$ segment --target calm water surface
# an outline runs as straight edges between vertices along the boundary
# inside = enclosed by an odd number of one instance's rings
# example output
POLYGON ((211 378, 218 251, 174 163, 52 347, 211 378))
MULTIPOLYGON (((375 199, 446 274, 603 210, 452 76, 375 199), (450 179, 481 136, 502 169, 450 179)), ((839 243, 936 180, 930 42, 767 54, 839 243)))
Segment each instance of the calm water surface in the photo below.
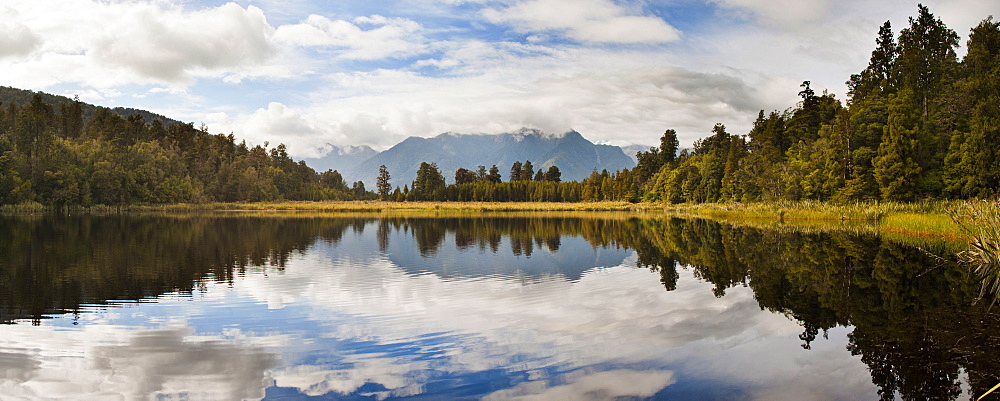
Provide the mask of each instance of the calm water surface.
POLYGON ((929 255, 952 252, 929 243, 920 249, 872 236, 842 232, 810 233, 737 227, 700 220, 569 214, 558 216, 507 216, 491 218, 174 216, 0 218, 0 399, 274 399, 286 400, 487 399, 571 400, 638 399, 759 400, 974 399, 1000 381, 999 311, 984 302, 972 305, 978 290, 961 267, 929 255))

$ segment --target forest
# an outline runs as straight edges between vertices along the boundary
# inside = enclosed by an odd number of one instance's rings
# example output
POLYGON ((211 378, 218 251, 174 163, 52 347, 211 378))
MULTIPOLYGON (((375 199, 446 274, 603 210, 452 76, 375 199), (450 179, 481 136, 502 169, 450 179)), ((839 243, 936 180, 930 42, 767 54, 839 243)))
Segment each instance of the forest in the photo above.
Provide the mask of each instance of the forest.
POLYGON ((879 29, 868 67, 846 80, 849 90, 846 104, 825 91, 819 95, 808 80, 800 85, 800 103, 783 111, 760 111, 749 134, 732 134, 719 122, 690 149, 680 150, 675 130, 667 129, 660 139, 660 146, 638 153, 638 165, 631 170, 596 172, 580 182, 562 182, 557 166, 535 171, 530 161, 513 163, 505 183, 498 167, 457 170, 451 185, 434 163, 422 163, 414 182, 393 185, 391 174, 382 166, 374 192, 359 181, 349 185, 338 171, 318 172, 289 156, 285 146, 237 144, 234 135, 208 134, 208 129, 122 109, 105 109, 38 93, 20 101, 7 99, 0 107, 0 204, 39 203, 49 206, 79 206, 289 200, 496 201, 542 201, 551 202, 610 201, 689 203, 812 200, 840 203, 863 201, 914 201, 926 199, 964 199, 994 196, 1000 186, 1000 151, 995 144, 1000 132, 1000 23, 988 17, 971 30, 962 60, 958 59, 959 36, 921 4, 907 26, 895 34, 888 20, 879 29))
POLYGON ((916 18, 910 17, 908 26, 895 35, 888 21, 881 26, 868 67, 848 79, 849 97, 845 106, 831 94, 816 94, 809 81, 803 82, 798 106, 785 111, 760 112, 748 135, 731 135, 721 123, 714 126, 711 135, 696 142, 692 150, 672 156, 672 131, 665 132, 661 148, 643 152, 633 175, 646 201, 703 202, 793 200, 807 199, 838 202, 873 200, 913 201, 931 198, 959 199, 994 196, 1000 184, 1000 156, 996 145, 1000 132, 1000 25, 990 17, 971 30, 963 60, 957 60, 958 35, 921 5, 916 18))
POLYGON ((367 199, 373 195, 359 181, 350 188, 336 171, 317 173, 300 161, 296 162, 290 158, 283 144, 267 149, 268 143, 251 147, 244 142, 236 143, 234 135, 208 134, 207 128, 173 122, 144 113, 131 113, 127 110, 96 108, 78 101, 58 102, 58 108, 36 92, 24 106, 14 101, 5 102, 0 110, 0 205, 36 202, 49 206, 129 205, 218 201, 313 200, 367 199), (85 119, 85 111, 92 112, 92 116, 85 119))

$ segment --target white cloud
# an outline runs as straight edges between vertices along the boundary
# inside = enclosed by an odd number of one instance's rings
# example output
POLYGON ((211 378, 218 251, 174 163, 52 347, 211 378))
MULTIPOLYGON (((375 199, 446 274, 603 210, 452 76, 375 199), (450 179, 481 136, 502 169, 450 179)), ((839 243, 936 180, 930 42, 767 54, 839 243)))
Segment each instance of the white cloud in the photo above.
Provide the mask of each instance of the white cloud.
POLYGON ((746 18, 752 18, 767 24, 777 24, 787 28, 802 27, 814 24, 819 20, 830 15, 830 0, 709 0, 723 8, 736 12, 746 18))
POLYGON ((262 144, 268 141, 270 147, 283 143, 288 147, 290 152, 299 157, 320 157, 320 151, 325 145, 324 138, 328 138, 327 131, 322 126, 283 104, 276 102, 271 102, 266 109, 261 108, 249 115, 239 115, 234 118, 225 113, 208 113, 205 117, 207 123, 213 131, 238 133, 252 144, 262 144))
MULTIPOLYGON (((318 93, 313 106, 296 109, 321 129, 310 132, 325 137, 309 138, 297 136, 289 150, 299 157, 305 157, 312 151, 300 146, 307 144, 318 147, 326 143, 366 145, 384 149, 409 136, 433 136, 444 132, 483 133, 512 132, 522 127, 536 127, 553 134, 575 129, 591 140, 610 140, 619 145, 630 143, 654 143, 666 128, 680 131, 682 142, 688 145, 696 139, 707 135, 716 122, 726 123, 734 133, 748 130, 758 108, 767 108, 757 103, 760 90, 731 75, 701 73, 675 68, 630 68, 619 71, 567 71, 565 76, 521 76, 510 71, 478 64, 469 68, 484 72, 468 76, 432 78, 398 71, 378 71, 371 73, 339 74, 333 78, 332 90, 318 93), (734 122, 733 115, 743 119, 734 122)), ((581 63, 600 62, 601 54, 581 55, 581 63)), ((248 131, 266 125, 259 122, 242 124, 248 131)), ((547 62, 522 60, 526 64, 547 62)))
POLYGON ((594 373, 576 377, 569 377, 566 384, 552 385, 543 381, 533 381, 520 384, 511 389, 501 390, 490 394, 482 399, 488 401, 511 400, 601 400, 625 398, 647 398, 676 381, 672 371, 648 371, 614 370, 594 373))
POLYGON ((192 11, 173 6, 166 2, 100 2, 92 0, 56 0, 41 2, 26 0, 13 0, 5 3, 13 20, 2 25, 0 31, 17 32, 21 41, 2 42, 17 49, 23 54, 30 53, 32 57, 0 65, 0 69, 12 84, 38 89, 61 83, 74 82, 97 88, 107 88, 133 84, 148 85, 153 84, 192 85, 198 77, 254 76, 253 70, 273 59, 279 53, 271 39, 275 30, 267 22, 263 11, 253 6, 243 8, 233 3, 192 11))
POLYGON ((499 9, 489 8, 483 11, 484 17, 491 22, 498 24, 511 24, 515 29, 527 33, 551 30, 564 33, 568 38, 583 42, 594 43, 660 43, 676 41, 680 38, 680 32, 661 19, 655 17, 628 15, 627 10, 609 0, 523 0, 509 7, 499 9))
POLYGON ((195 12, 165 11, 151 7, 133 7, 110 23, 92 51, 95 57, 103 64, 126 67, 141 75, 169 82, 188 81, 192 74, 217 72, 233 68, 261 63, 274 55, 276 51, 269 39, 275 30, 268 24, 262 10, 252 6, 244 9, 232 2, 219 7, 195 12))
POLYGON ((333 20, 317 15, 311 15, 302 24, 279 26, 275 38, 281 42, 302 46, 342 48, 340 56, 347 59, 375 60, 393 57, 405 57, 422 53, 427 49, 420 34, 422 27, 414 21, 402 18, 388 18, 378 15, 356 18, 352 21, 333 20), (365 30, 365 26, 375 27, 365 30))
POLYGON ((226 337, 194 335, 190 329, 182 327, 170 327, 154 329, 139 329, 110 325, 85 325, 81 330, 71 330, 24 326, 5 327, 5 338, 0 345, 0 399, 125 399, 135 400, 158 399, 262 399, 265 388, 273 382, 267 372, 278 365, 281 358, 253 341, 265 342, 266 338, 235 339, 226 337), (11 343, 25 348, 8 348, 11 343))
MULTIPOLYGON (((30 54, 42 45, 42 40, 40 36, 33 32, 26 26, 15 21, 8 21, 0 21, 0 59, 12 57, 22 57, 30 54)), ((0 16, 3 16, 14 11, 10 10, 0 10, 0 16)))

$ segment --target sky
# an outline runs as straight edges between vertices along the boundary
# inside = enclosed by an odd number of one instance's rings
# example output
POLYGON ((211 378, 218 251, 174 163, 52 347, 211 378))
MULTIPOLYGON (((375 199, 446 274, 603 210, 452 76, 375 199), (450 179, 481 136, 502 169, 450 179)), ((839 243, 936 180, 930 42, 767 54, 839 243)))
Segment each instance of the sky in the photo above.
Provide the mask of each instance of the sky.
MULTIPOLYGON (((682 147, 710 134, 715 123, 724 123, 731 134, 747 134, 759 110, 783 110, 795 106, 802 81, 809 80, 818 94, 826 90, 845 101, 846 79, 866 67, 880 25, 888 19, 897 33, 917 11, 916 1, 806 0, 242 0, 6 0, 0 3, 0 85, 70 96, 101 106, 144 109, 257 144, 285 143, 293 157, 316 157, 330 151, 330 145, 368 145, 381 151, 410 136, 432 137, 442 133, 502 133, 528 126, 556 135, 574 129, 592 141, 616 145, 655 145, 665 129, 676 129, 682 147)), ((925 0, 931 12, 962 37, 961 56, 970 28, 1000 9, 997 0, 925 0)))

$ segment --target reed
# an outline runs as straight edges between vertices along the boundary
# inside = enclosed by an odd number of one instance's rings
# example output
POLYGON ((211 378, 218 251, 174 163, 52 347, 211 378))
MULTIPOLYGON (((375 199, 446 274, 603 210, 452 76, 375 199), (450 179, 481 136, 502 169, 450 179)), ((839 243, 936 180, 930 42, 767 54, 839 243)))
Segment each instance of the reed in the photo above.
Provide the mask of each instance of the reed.
POLYGON ((969 249, 959 254, 959 260, 970 267, 972 271, 982 281, 981 296, 992 296, 995 300, 1000 294, 1000 204, 996 201, 976 201, 969 203, 962 208, 955 211, 954 219, 970 237, 969 249))

